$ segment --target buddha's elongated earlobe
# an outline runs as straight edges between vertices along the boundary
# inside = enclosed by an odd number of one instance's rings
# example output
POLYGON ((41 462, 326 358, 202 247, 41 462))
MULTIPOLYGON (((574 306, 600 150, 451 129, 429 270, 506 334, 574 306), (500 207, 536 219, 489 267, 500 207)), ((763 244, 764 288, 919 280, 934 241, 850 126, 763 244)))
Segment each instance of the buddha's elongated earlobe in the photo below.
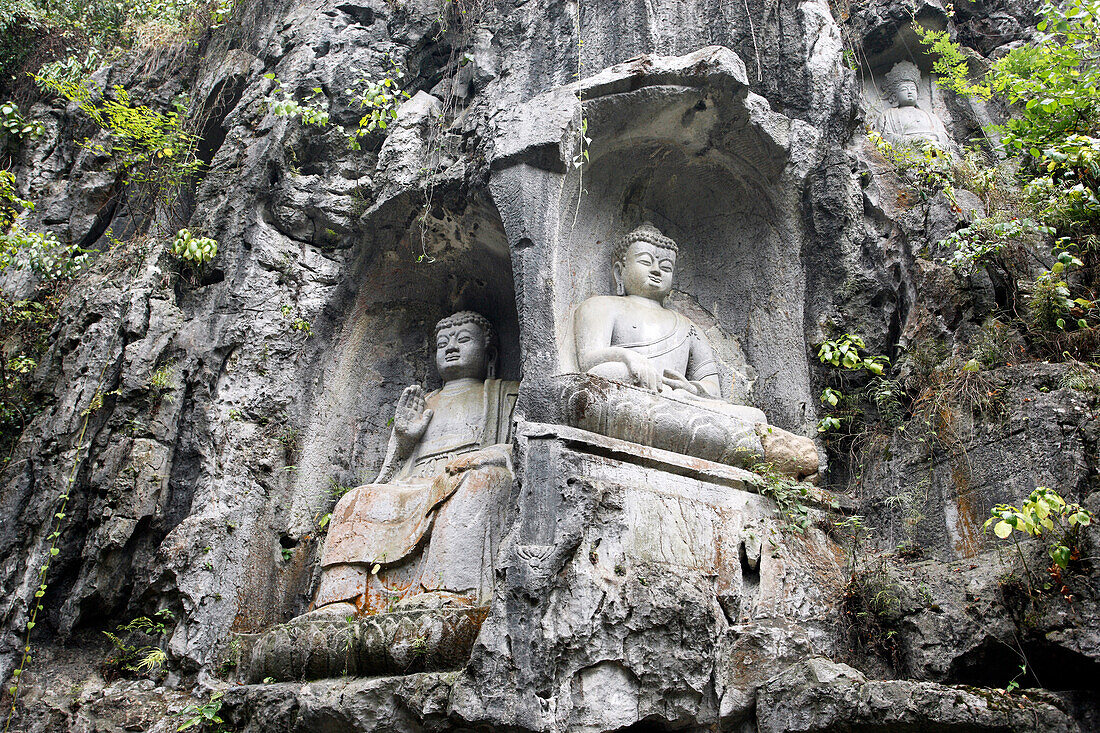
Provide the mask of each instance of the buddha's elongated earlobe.
POLYGON ((487 354, 486 379, 495 379, 497 371, 497 363, 498 355, 495 347, 490 347, 487 354))
POLYGON ((615 288, 615 294, 619 296, 625 296, 626 294, 622 274, 622 263, 617 262, 613 265, 612 272, 613 280, 615 288))

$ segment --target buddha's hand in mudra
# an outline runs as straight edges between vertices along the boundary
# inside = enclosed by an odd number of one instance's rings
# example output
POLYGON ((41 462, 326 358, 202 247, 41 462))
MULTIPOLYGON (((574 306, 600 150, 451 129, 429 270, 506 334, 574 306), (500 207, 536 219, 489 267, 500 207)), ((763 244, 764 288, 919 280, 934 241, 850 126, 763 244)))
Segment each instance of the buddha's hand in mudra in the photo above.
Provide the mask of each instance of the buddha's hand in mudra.
POLYGON ((419 443, 433 415, 433 411, 426 408, 425 393, 419 385, 413 385, 406 388, 402 393, 397 403, 394 419, 394 433, 402 452, 406 453, 419 443))
POLYGON ((655 392, 659 391, 662 383, 660 374, 648 358, 629 353, 629 357, 625 360, 625 364, 635 384, 644 389, 655 392))
POLYGON ((685 375, 670 369, 665 369, 661 377, 661 387, 662 391, 673 391, 682 390, 692 395, 705 396, 699 385, 687 379, 685 375))

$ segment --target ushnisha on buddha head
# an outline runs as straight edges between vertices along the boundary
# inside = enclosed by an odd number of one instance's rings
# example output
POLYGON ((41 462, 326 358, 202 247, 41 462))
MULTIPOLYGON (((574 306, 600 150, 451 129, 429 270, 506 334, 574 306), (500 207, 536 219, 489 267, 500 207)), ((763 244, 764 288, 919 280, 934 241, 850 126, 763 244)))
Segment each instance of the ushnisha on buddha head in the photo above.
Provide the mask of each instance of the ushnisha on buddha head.
POLYGON ((899 107, 912 107, 917 106, 918 98, 918 89, 921 76, 920 71, 916 65, 909 61, 899 61, 885 76, 888 96, 892 103, 899 107))

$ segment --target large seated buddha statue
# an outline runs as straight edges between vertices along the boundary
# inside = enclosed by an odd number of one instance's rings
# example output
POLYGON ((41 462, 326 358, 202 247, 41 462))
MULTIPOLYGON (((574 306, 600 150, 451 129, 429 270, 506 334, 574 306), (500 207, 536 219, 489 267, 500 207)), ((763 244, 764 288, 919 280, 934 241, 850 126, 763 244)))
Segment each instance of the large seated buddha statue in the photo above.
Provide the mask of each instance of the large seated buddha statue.
POLYGON ((704 334, 687 318, 664 304, 672 289, 678 249, 676 243, 647 222, 631 231, 618 243, 612 260, 615 295, 590 297, 574 313, 574 335, 577 364, 582 372, 631 389, 627 390, 574 384, 567 387, 567 411, 575 425, 615 437, 735 465, 749 465, 762 460, 770 462, 779 470, 799 478, 816 479, 819 458, 813 441, 768 424, 765 414, 753 406, 732 404, 723 398, 714 351, 704 334))
POLYGON ((439 321, 435 328, 435 363, 444 386, 427 394, 418 384, 405 388, 397 403, 388 449, 380 472, 375 482, 357 487, 342 497, 333 511, 321 558, 322 576, 311 616, 365 614, 410 608, 483 605, 489 600, 492 582, 492 559, 506 501, 513 479, 508 438, 519 383, 492 378, 494 333, 489 322, 476 312, 462 311, 439 321))

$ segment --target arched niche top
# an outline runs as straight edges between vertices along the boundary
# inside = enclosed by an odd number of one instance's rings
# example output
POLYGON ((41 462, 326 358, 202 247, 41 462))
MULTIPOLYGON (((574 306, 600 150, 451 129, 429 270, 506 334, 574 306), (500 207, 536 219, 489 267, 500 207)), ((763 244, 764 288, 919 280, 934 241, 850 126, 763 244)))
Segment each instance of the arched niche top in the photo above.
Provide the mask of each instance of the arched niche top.
POLYGON ((371 252, 365 253, 353 286, 358 292, 350 320, 375 320, 385 312, 386 327, 398 322, 410 337, 423 341, 421 359, 426 381, 431 385, 435 379, 429 344, 436 321, 459 310, 475 310, 489 319, 496 332, 499 352, 498 377, 520 379, 519 330, 509 249, 500 219, 491 202, 475 199, 466 201, 451 200, 428 209, 413 210, 403 223, 378 237, 371 252))

